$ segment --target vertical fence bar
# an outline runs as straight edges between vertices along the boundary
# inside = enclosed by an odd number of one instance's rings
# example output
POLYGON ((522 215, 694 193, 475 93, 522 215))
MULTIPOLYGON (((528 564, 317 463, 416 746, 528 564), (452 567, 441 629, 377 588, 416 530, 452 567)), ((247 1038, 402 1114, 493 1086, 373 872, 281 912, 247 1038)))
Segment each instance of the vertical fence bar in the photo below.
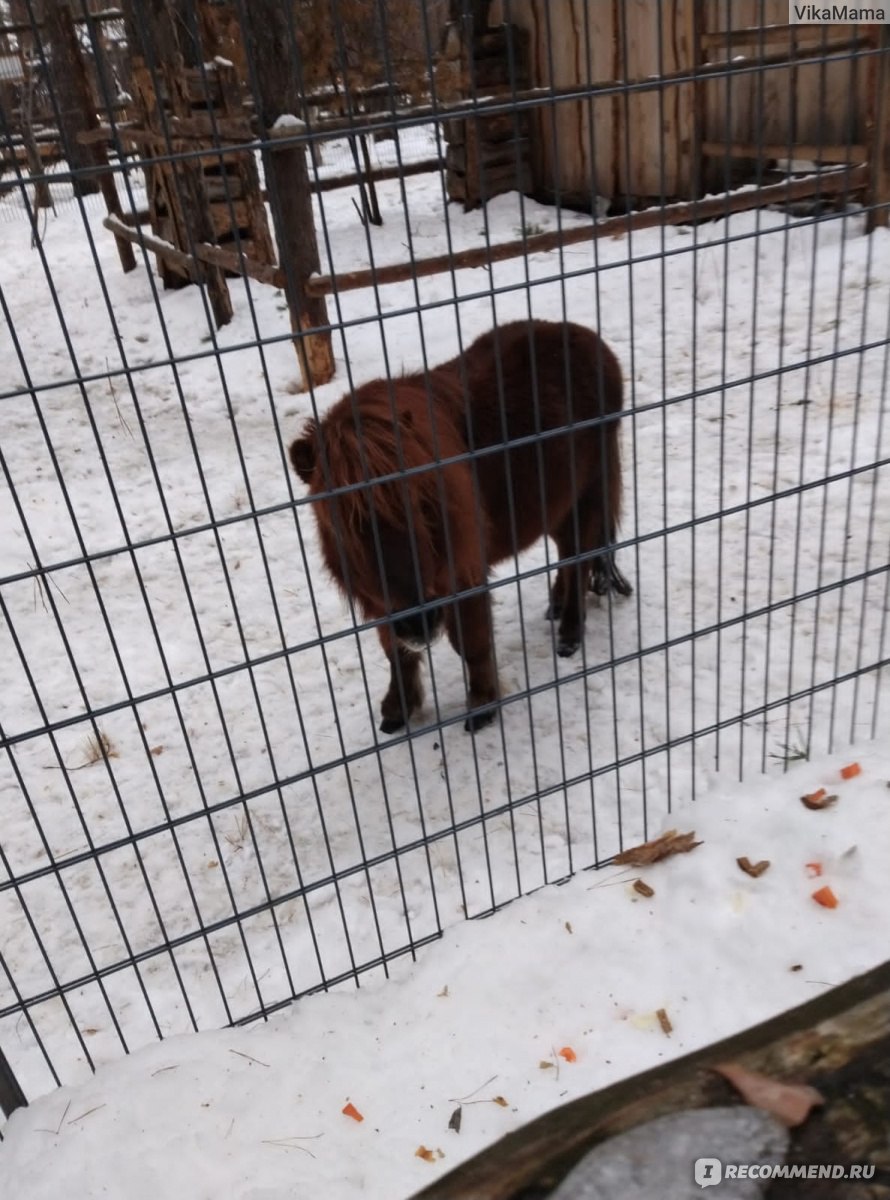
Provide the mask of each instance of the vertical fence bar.
POLYGON ((27 1105, 27 1100, 1 1048, 0 1049, 0 1109, 7 1118, 17 1109, 27 1105))
POLYGON ((874 123, 869 150, 871 177, 868 199, 869 208, 865 231, 870 232, 879 227, 886 227, 890 221, 890 25, 883 23, 877 27, 877 47, 879 51, 874 72, 874 94, 873 105, 874 123))

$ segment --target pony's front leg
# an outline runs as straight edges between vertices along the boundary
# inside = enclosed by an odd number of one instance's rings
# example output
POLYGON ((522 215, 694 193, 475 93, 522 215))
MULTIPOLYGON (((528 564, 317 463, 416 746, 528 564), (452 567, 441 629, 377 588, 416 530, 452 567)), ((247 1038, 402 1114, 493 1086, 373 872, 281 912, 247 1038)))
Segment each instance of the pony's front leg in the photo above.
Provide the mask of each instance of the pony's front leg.
POLYGON ((396 638, 388 625, 380 625, 378 629, 378 634, 391 668, 390 683, 381 705, 382 720, 379 728, 382 733, 392 733, 405 726, 412 713, 422 704, 423 692, 420 675, 421 655, 405 646, 396 638))
POLYGON ((465 723, 465 729, 471 732, 482 728, 494 719, 495 711, 494 704, 500 695, 494 655, 493 628, 490 598, 486 592, 457 601, 446 609, 446 626, 449 639, 453 647, 465 662, 469 684, 468 699, 469 714, 465 723))

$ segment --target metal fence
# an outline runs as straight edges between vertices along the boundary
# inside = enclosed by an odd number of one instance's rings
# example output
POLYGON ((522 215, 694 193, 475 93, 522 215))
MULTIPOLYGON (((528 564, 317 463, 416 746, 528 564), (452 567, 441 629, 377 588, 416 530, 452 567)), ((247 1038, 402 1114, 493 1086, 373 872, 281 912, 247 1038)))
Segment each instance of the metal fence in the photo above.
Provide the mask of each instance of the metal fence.
MULTIPOLYGON (((885 418, 890 339, 887 167, 888 50, 877 29, 839 50, 809 46, 807 64, 854 63, 873 86, 868 129, 848 128, 846 162, 823 163, 811 131, 802 156, 789 125, 786 155, 727 147, 721 196, 636 196, 589 187, 587 211, 563 205, 557 171, 546 204, 508 185, 528 181, 527 139, 553 121, 546 159, 575 152, 556 132, 561 105, 626 107, 646 94, 664 127, 671 88, 721 80, 729 118, 735 79, 792 87, 800 62, 741 61, 710 32, 710 60, 666 83, 623 70, 628 30, 614 40, 618 79, 547 83, 534 45, 488 35, 485 4, 452 5, 450 93, 444 96, 435 5, 279 5, 293 62, 324 54, 342 109, 268 123, 249 24, 264 5, 161 4, 199 44, 225 7, 228 59, 261 123, 247 142, 207 116, 197 149, 170 116, 163 145, 133 125, 97 132, 93 112, 82 145, 107 142, 109 158, 48 175, 66 204, 36 209, 37 174, 10 153, 0 237, 0 543, 0 747, 0 1046, 5 1108, 157 1037, 265 1017, 306 993, 393 972, 457 920, 487 915, 517 896, 603 862, 651 833, 721 772, 749 776, 887 728, 881 684, 890 656, 890 435, 885 418), (232 153, 248 157, 268 198, 279 247, 292 198, 269 167, 284 150, 305 163, 319 266, 294 284, 292 261, 248 269, 249 241, 238 220, 223 259, 195 226, 178 250, 146 224, 158 170, 184 188, 182 164, 205 163, 205 200, 232 153), (321 545, 311 499, 288 463, 288 446, 338 401, 377 379, 376 410, 347 399, 341 426, 316 453, 330 541, 321 545), (578 581, 607 582, 610 553, 634 590, 585 596, 586 628, 571 656, 572 631, 545 619, 548 584, 564 569, 555 607, 569 608, 578 581), (442 612, 453 638, 397 652, 389 718, 411 708, 407 725, 382 734, 380 708, 390 675, 378 635, 427 633, 442 612), (623 409, 608 405, 605 353, 574 359, 564 322, 599 331, 624 373, 623 409), (520 525, 539 531, 552 496, 584 492, 563 520, 564 538, 518 548, 520 525), (326 154, 308 150, 339 138, 364 186, 324 188, 326 154), (349 99, 368 45, 388 100, 374 113, 349 99), (331 336, 337 374, 323 385, 293 347, 331 336), (500 332, 477 374, 436 371, 493 328, 500 332), (616 530, 606 482, 613 439, 623 457, 623 514, 616 530), (109 223, 77 182, 112 178, 109 223), (449 189, 473 172, 485 206, 449 204, 449 189), (409 159, 440 150, 449 138, 449 167, 410 172, 409 159), (520 459, 535 469, 503 480, 486 501, 484 479, 520 459), (502 45, 508 81, 491 85, 484 50, 502 45), (529 331, 531 319, 559 323, 546 357, 529 331), (219 321, 205 269, 230 296, 232 319, 219 321), (359 135, 378 132, 388 160, 358 156, 359 135), (300 298, 327 296, 327 322, 306 321, 300 298), (490 723, 467 733, 466 684, 490 723), (498 673, 495 692, 479 689, 479 655, 498 673), (506 359, 497 348, 514 321, 525 322, 506 359), (568 454, 566 472, 547 477, 553 446, 568 454), (376 460, 380 428, 389 432, 395 458, 376 460), (348 423, 365 420, 348 467, 348 423), (137 269, 120 268, 127 227, 137 269), (427 698, 410 705, 418 663, 427 698), (456 545, 478 549, 475 577, 456 545), (382 609, 359 585, 376 578, 382 609), (365 203, 373 184, 381 223, 365 203), (514 54, 527 45, 525 80, 514 54), (590 511, 601 528, 581 534, 590 511)), ((123 8, 144 52, 155 35, 146 5, 123 8)), ((31 4, 31 28, 3 36, 27 40, 29 54, 52 58, 31 4)), ((544 5, 548 45, 569 34, 563 5, 544 5)), ((163 97, 162 54, 144 54, 143 69, 163 97)), ((18 137, 13 111, 2 110, 0 144, 18 137)), ((222 185, 230 216, 243 199, 222 185)), ((627 121, 621 154, 635 153, 627 121)))

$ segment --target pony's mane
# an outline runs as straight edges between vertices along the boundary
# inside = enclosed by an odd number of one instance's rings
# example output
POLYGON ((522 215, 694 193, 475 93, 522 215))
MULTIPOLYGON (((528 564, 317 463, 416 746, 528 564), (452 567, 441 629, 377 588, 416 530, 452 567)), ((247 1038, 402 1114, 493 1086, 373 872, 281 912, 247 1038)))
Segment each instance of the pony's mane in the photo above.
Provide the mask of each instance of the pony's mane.
MULTIPOLYGON (((429 543, 442 519, 442 491, 435 459, 456 453, 455 430, 446 410, 428 397, 424 381, 411 378, 397 381, 392 388, 385 382, 370 383, 334 405, 318 428, 331 484, 336 488, 365 483, 370 485, 337 495, 336 504, 339 520, 351 534, 366 529, 372 509, 377 519, 397 530, 405 529, 410 512, 415 537, 429 543), (382 484, 373 481, 411 468, 430 467, 382 484), (431 406, 435 429, 431 428, 431 406)), ((327 492, 325 470, 319 461, 316 493, 327 492)))

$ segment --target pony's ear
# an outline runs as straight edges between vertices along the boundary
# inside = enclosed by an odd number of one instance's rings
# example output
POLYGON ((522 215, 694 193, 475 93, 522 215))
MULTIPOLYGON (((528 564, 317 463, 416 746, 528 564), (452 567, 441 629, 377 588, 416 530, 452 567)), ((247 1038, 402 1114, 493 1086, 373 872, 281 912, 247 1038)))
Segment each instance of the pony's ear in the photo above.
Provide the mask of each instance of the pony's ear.
POLYGON ((318 423, 312 418, 304 428, 301 437, 294 441, 289 448, 289 455, 292 466, 299 477, 307 484, 311 484, 317 464, 317 457, 318 423))

